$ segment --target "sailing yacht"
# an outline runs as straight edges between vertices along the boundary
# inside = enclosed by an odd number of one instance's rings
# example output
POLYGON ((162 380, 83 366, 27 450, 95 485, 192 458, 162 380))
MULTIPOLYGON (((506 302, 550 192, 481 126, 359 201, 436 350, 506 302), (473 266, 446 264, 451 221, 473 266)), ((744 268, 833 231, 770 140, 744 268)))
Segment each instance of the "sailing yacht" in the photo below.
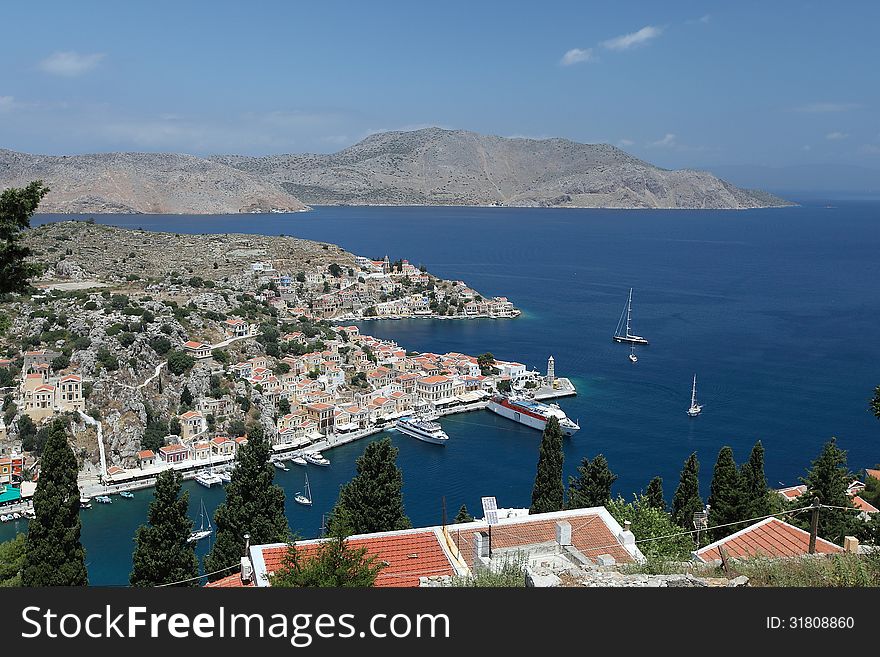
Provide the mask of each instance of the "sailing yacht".
POLYGON ((649 341, 645 338, 631 333, 631 321, 633 288, 630 288, 627 304, 623 310, 613 336, 614 341, 622 343, 643 344, 647 345, 649 341))
POLYGON ((689 409, 687 410, 687 414, 692 417, 695 417, 701 413, 702 409, 702 405, 698 404, 697 405, 695 393, 696 381, 696 375, 694 375, 692 391, 692 395, 691 402, 689 409))
POLYGON ((199 500, 201 505, 200 512, 200 516, 201 520, 200 529, 192 532, 187 540, 190 543, 199 541, 209 536, 213 532, 203 500, 199 500))
POLYGON ((308 506, 312 506, 312 501, 309 483, 307 474, 307 472, 305 476, 304 493, 300 492, 293 498, 297 503, 308 506))

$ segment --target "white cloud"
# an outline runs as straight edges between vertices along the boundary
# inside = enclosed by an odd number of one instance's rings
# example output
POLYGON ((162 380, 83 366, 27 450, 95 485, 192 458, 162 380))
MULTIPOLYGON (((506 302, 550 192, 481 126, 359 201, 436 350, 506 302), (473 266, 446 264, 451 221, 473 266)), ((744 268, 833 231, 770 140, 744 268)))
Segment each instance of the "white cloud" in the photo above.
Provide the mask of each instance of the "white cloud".
POLYGON ((620 51, 643 45, 662 34, 664 28, 653 26, 646 26, 636 32, 619 36, 602 42, 601 45, 605 48, 611 50, 620 51))
POLYGON ((635 141, 628 139, 625 138, 618 140, 617 145, 622 148, 628 147, 633 145, 635 141))
POLYGON ((859 109, 863 106, 857 103, 837 102, 813 102, 794 108, 794 111, 806 113, 822 113, 843 112, 859 109))
POLYGON ((40 63, 40 68, 45 72, 66 77, 75 77, 83 74, 95 68, 106 55, 102 53, 81 54, 73 51, 55 52, 40 63))
POLYGON ((560 60, 560 65, 565 66, 570 66, 579 63, 593 61, 593 48, 584 49, 574 48, 567 51, 560 60))
POLYGON ((8 111, 13 109, 16 105, 15 100, 13 96, 0 96, 0 111, 8 111))
POLYGON ((809 151, 811 150, 811 146, 809 145, 805 145, 801 147, 802 152, 803 151, 809 151))
POLYGON ((841 140, 847 138, 849 134, 838 131, 834 131, 827 134, 825 138, 828 140, 841 140))
POLYGON ((649 147, 669 148, 677 146, 676 135, 672 133, 666 133, 663 138, 648 144, 649 147))
POLYGON ((860 151, 866 154, 873 155, 880 155, 880 146, 873 144, 864 144, 860 149, 860 151))

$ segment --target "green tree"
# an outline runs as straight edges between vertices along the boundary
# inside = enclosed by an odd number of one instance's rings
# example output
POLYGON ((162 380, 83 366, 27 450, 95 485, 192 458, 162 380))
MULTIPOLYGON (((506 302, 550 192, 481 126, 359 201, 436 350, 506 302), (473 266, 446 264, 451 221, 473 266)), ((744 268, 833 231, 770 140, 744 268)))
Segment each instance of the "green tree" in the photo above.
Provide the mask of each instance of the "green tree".
POLYGON ((356 462, 356 476, 341 487, 339 496, 328 523, 330 533, 336 535, 347 535, 398 530, 410 528, 411 524, 404 510, 402 491, 402 474, 396 463, 398 451, 391 443, 391 439, 387 437, 369 444, 356 462))
POLYGON ((29 524, 26 546, 26 563, 22 575, 22 585, 30 587, 57 586, 87 586, 88 578, 85 563, 85 552, 80 541, 81 526, 79 517, 80 495, 77 483, 78 466, 76 458, 68 442, 67 430, 64 421, 59 418, 52 422, 51 430, 42 455, 39 484, 34 495, 34 507, 35 517, 29 524))
POLYGON ((172 345, 169 339, 162 335, 157 335, 149 338, 149 346, 159 355, 165 355, 171 349, 172 345))
POLYGON ((366 548, 352 548, 344 537, 338 536, 322 542, 313 556, 302 556, 295 543, 290 545, 281 566, 274 576, 270 577, 270 586, 277 587, 372 587, 383 566, 381 563, 376 563, 376 557, 368 554, 366 548))
POLYGON ((225 350, 219 349, 213 349, 211 352, 213 359, 219 363, 223 364, 227 364, 231 358, 229 352, 225 350))
POLYGON ((169 371, 173 374, 180 375, 184 373, 193 367, 195 363, 195 359, 191 356, 182 351, 177 350, 173 350, 168 352, 167 358, 169 371))
POLYGON ((29 183, 25 188, 9 188, 0 193, 0 294, 25 292, 29 288, 28 280, 40 273, 40 265, 27 261, 31 254, 30 249, 20 243, 21 232, 30 227, 30 220, 42 199, 50 190, 40 180, 29 183))
POLYGON ((871 400, 869 405, 869 409, 876 418, 880 420, 880 386, 876 386, 874 392, 874 396, 871 400))
POLYGON ((609 501, 607 509, 622 526, 626 520, 632 523, 630 530, 640 542, 638 547, 648 559, 689 559, 693 544, 692 538, 686 534, 681 534, 681 529, 673 520, 672 516, 664 510, 653 505, 646 495, 634 495, 632 502, 627 502, 621 495, 609 501))
MULTIPOLYGON (((806 477, 801 480, 808 490, 800 499, 809 501, 816 496, 821 504, 835 507, 854 508, 847 492, 847 488, 853 477, 847 466, 847 453, 836 445, 836 438, 831 438, 823 447, 822 453, 814 460, 806 477)), ((857 533, 859 521, 855 512, 839 508, 822 508, 819 513, 818 536, 841 545, 845 535, 857 533)), ((796 515, 796 523, 807 529, 810 523, 810 513, 796 515)))
POLYGON ((704 509, 703 502, 699 492, 699 463, 695 451, 687 458, 680 475, 680 481, 673 498, 672 507, 672 519, 680 527, 687 529, 693 529, 693 514, 704 509))
POLYGON ((26 534, 20 533, 10 540, 0 543, 0 587, 18 587, 22 586, 22 580, 21 573, 24 567, 26 560, 26 534))
POLYGON ((181 392, 179 403, 181 407, 190 407, 193 402, 193 397, 188 387, 189 386, 184 385, 181 392))
POLYGON ((648 487, 645 494, 647 504, 657 509, 666 510, 666 504, 663 491, 662 480, 661 476, 655 476, 649 483, 648 487))
MULTIPOLYGON (((248 435, 248 442, 239 449, 231 481, 226 487, 226 499, 217 509, 214 516, 217 541, 205 559, 205 571, 210 572, 226 569, 238 563, 244 554, 245 534, 249 535, 252 544, 284 542, 288 539, 289 531, 284 511, 284 490, 274 483, 274 466, 270 463, 271 447, 260 427, 254 427, 248 435)), ((211 579, 217 579, 229 573, 215 574, 211 579)))
POLYGON ((562 450, 563 436, 557 417, 553 416, 546 423, 540 447, 535 480, 531 500, 530 513, 542 513, 562 510, 564 505, 563 468, 564 455, 562 450))
POLYGON ((771 493, 768 487, 764 470, 764 450, 761 441, 757 441, 753 447, 749 459, 740 469, 740 481, 742 489, 742 519, 750 519, 766 516, 771 513, 771 493))
POLYGON ((742 515, 743 509, 742 489, 739 474, 732 450, 729 446, 724 446, 720 451, 714 468, 709 497, 707 501, 710 507, 709 516, 709 523, 710 527, 725 525, 716 529, 710 529, 711 536, 717 540, 732 533, 741 527, 732 528, 728 524, 744 519, 742 515))
POLYGON ((469 513, 467 508, 465 504, 462 504, 454 520, 454 524, 458 524, 471 522, 474 520, 473 516, 469 513))
POLYGON ((477 363, 480 368, 482 373, 485 375, 489 374, 493 368, 496 362, 493 353, 487 352, 477 356, 477 363))
POLYGON ((196 578, 199 574, 199 566, 193 543, 187 542, 194 526, 188 515, 189 494, 185 491, 181 496, 181 477, 175 470, 165 470, 157 477, 153 500, 149 507, 148 522, 137 529, 134 540, 136 545, 133 557, 133 569, 130 575, 130 585, 138 587, 149 587, 192 579, 186 586, 198 586, 199 582, 196 578))
POLYGON ((278 405, 278 410, 281 415, 288 415, 291 411, 290 401, 286 398, 280 398, 278 405))
POLYGON ((584 457, 577 469, 578 476, 569 478, 567 508, 587 508, 605 505, 611 498, 611 489, 613 484, 619 477, 610 470, 606 457, 599 453, 592 461, 588 457, 584 457))

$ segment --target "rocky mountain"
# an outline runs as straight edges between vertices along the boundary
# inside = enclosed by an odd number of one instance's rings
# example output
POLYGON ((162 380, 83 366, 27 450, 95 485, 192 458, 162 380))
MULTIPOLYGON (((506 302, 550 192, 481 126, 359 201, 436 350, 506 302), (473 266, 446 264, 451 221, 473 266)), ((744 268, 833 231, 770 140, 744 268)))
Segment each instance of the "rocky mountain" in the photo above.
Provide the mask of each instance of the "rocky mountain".
POLYGON ((265 157, 221 156, 210 158, 213 162, 229 165, 279 185, 309 204, 470 205, 636 208, 724 208, 737 209, 789 205, 787 201, 763 192, 740 189, 705 171, 660 169, 608 144, 582 144, 563 139, 536 140, 482 135, 466 131, 429 128, 415 131, 379 133, 337 153, 328 155, 284 155, 265 157))
POLYGON ((335 154, 297 154, 257 157, 230 155, 205 158, 173 154, 117 153, 70 156, 40 156, 0 150, 0 189, 43 178, 52 190, 40 206, 43 212, 92 213, 231 213, 274 210, 293 211, 306 209, 304 203, 355 205, 464 205, 468 206, 738 209, 790 205, 787 201, 765 192, 741 189, 705 171, 660 169, 608 144, 582 144, 563 139, 538 140, 489 136, 466 131, 429 128, 415 131, 377 133, 335 154))
POLYGON ((189 155, 140 153, 110 153, 67 156, 32 155, 0 149, 0 189, 12 186, 22 186, 33 180, 41 179, 52 189, 40 205, 40 212, 81 213, 225 214, 263 210, 301 211, 308 208, 282 187, 236 168, 189 155))

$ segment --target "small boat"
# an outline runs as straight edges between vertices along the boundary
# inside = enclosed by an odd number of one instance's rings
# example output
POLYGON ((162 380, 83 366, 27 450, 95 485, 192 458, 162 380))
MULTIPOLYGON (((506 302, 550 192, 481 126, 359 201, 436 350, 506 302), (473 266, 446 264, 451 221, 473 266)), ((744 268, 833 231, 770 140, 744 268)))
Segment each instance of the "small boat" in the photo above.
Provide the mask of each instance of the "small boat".
POLYGON ((131 499, 134 498, 134 494, 132 492, 128 491, 122 491, 119 493, 120 497, 127 499, 131 499))
POLYGON ((22 518, 21 514, 17 512, 12 512, 10 515, 10 519, 13 520, 18 520, 22 518))
POLYGON ((197 483, 208 488, 212 487, 213 485, 222 483, 220 476, 212 472, 200 472, 194 478, 197 483))
POLYGON ((83 497, 80 501, 80 508, 85 509, 91 508, 91 500, 92 499, 83 497))
POLYGON ((187 540, 190 543, 196 542, 210 536, 213 531, 203 500, 200 500, 200 517, 201 521, 200 525, 200 529, 192 532, 187 540))
POLYGON ((283 461, 277 460, 273 462, 275 467, 281 470, 285 471, 289 471, 289 467, 286 466, 283 461))
POLYGON ((317 466, 325 467, 330 465, 330 461, 322 456, 318 451, 314 453, 306 454, 304 457, 307 462, 317 466))
POLYGON ((109 496, 103 495, 99 496, 97 496, 93 499, 97 502, 103 504, 108 504, 112 503, 112 499, 109 496))
POLYGON ((631 322, 632 298, 633 288, 630 289, 627 303, 621 315, 613 337, 614 341, 622 343, 642 344, 646 345, 649 344, 648 340, 641 336, 635 335, 631 333, 631 322))
POLYGON ((629 360, 633 363, 635 363, 638 361, 638 357, 635 355, 634 350, 634 344, 631 344, 631 352, 629 356, 629 360))
POLYGON ((308 477, 306 472, 304 488, 304 492, 298 492, 294 498, 296 502, 302 505, 310 506, 312 505, 312 501, 308 477))
POLYGON ((231 482, 232 476, 230 472, 226 471, 218 473, 218 476, 223 484, 227 484, 231 482))
POLYGON ((1 515, 0 516, 0 521, 4 522, 8 522, 11 519, 9 515, 5 514, 1 515))
POLYGON ((691 402, 689 409, 687 410, 687 414, 692 417, 695 417, 701 413, 702 409, 702 405, 698 404, 697 405, 695 392, 696 380, 696 375, 694 375, 692 391, 692 395, 691 402))
POLYGON ((27 509, 24 514, 28 519, 34 519, 36 516, 35 510, 31 509, 27 509))
POLYGON ((290 462, 296 465, 302 466, 306 466, 308 462, 306 460, 303 456, 295 456, 290 459, 290 462))
POLYGON ((395 424, 395 428, 400 432, 431 444, 445 445, 449 438, 439 423, 425 419, 421 419, 413 417, 401 417, 395 424))

